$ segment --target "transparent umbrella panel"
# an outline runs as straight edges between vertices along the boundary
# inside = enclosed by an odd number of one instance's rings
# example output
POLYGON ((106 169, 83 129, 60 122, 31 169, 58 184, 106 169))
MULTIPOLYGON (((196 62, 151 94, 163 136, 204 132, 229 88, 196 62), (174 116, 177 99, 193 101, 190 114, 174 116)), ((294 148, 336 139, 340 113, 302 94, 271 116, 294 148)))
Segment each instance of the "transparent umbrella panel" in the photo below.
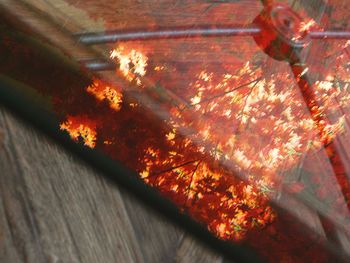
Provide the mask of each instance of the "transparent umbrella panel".
MULTIPOLYGON (((81 45, 98 45, 101 57, 73 57, 94 74, 90 77, 67 83, 67 87, 51 85, 49 81, 36 85, 37 92, 46 96, 51 108, 60 118, 60 129, 77 142, 105 153, 137 172, 139 178, 176 204, 181 211, 188 214, 200 224, 204 225, 218 238, 231 242, 248 244, 269 262, 320 262, 347 261, 350 255, 349 236, 350 232, 349 211, 350 186, 349 177, 349 125, 350 45, 348 28, 350 10, 345 0, 313 1, 274 1, 277 3, 254 1, 91 1, 77 2, 68 0, 49 2, 56 8, 67 14, 71 24, 63 25, 81 45), (102 72, 108 72, 108 79, 102 72)), ((13 45, 1 45, 2 50, 20 56, 27 54, 15 40, 13 45)), ((5 61, 1 67, 1 73, 13 76, 5 61)), ((58 12, 51 18, 59 22, 62 15, 58 12)), ((57 79, 67 77, 57 71, 57 79)))

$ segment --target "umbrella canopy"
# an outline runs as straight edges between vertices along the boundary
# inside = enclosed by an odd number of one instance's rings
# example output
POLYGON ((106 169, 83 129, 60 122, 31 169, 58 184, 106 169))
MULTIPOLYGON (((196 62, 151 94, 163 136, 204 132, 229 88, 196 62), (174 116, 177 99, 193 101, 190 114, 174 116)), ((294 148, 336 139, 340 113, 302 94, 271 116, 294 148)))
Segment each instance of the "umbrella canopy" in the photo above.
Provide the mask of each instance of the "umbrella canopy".
MULTIPOLYGON (((71 77, 56 69, 54 76, 58 79, 65 79, 66 86, 51 84, 52 80, 35 82, 36 91, 46 96, 53 110, 61 119, 60 128, 69 133, 72 138, 88 147, 100 150, 137 172, 142 180, 154 188, 218 237, 233 242, 243 242, 255 248, 261 256, 271 262, 311 262, 329 262, 333 256, 348 257, 350 187, 347 175, 348 169, 349 67, 349 39, 327 40, 327 29, 336 29, 340 32, 348 26, 350 12, 345 1, 317 1, 289 3, 294 9, 285 9, 301 17, 303 31, 320 40, 311 40, 299 47, 287 46, 287 51, 283 52, 285 42, 276 42, 280 32, 269 39, 272 33, 264 29, 265 10, 259 1, 189 1, 185 3, 169 1, 154 2, 126 1, 118 2, 90 0, 80 4, 68 1, 52 1, 52 5, 63 13, 50 13, 46 6, 37 2, 35 7, 57 23, 70 17, 64 28, 83 44, 98 44, 87 51, 83 48, 65 49, 86 68, 110 71, 96 73, 89 78, 82 76, 70 82, 71 77), (86 39, 103 39, 91 43, 86 39)), ((10 38, 8 42, 2 41, 3 54, 13 54, 36 65, 35 55, 10 38)), ((19 65, 8 55, 1 64, 1 73, 22 81, 31 82, 23 73, 16 74, 19 65)), ((289 28, 291 21, 285 20, 284 13, 277 13, 275 22, 281 21, 289 28)), ((297 43, 299 35, 293 35, 289 40, 297 43)))

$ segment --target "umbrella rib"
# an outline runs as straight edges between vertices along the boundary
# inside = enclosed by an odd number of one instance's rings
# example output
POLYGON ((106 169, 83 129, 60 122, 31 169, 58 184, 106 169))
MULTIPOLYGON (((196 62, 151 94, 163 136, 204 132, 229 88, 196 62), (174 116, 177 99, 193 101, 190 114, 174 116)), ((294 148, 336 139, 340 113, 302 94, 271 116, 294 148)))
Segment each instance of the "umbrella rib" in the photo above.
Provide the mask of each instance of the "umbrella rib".
MULTIPOLYGON (((80 33, 73 35, 82 43, 88 45, 94 45, 119 42, 124 41, 140 41, 162 39, 179 39, 184 38, 207 37, 222 37, 245 36, 255 36, 261 33, 261 29, 257 25, 242 26, 244 25, 236 26, 220 26, 212 27, 208 26, 194 27, 178 27, 158 28, 151 30, 144 29, 128 31, 114 30, 102 32, 96 32, 80 33)), ((308 32, 311 39, 350 39, 350 29, 328 29, 330 30, 308 32)))
MULTIPOLYGON (((300 91, 304 101, 309 111, 312 118, 316 125, 319 134, 321 139, 324 132, 324 128, 327 122, 327 118, 319 109, 317 103, 317 99, 316 94, 313 88, 313 82, 308 75, 308 69, 306 65, 301 57, 300 50, 294 49, 293 52, 293 59, 290 63, 290 66, 300 91)), ((333 158, 335 156, 340 156, 339 146, 337 146, 333 141, 330 143, 322 142, 324 151, 329 161, 333 174, 338 182, 339 187, 341 192, 343 196, 347 196, 346 186, 344 187, 342 178, 337 171, 336 165, 343 168, 345 167, 343 160, 339 160, 338 164, 334 163, 333 158)), ((329 230, 325 232, 328 238, 334 238, 333 234, 329 230)), ((326 220, 323 215, 319 215, 322 221, 326 220)), ((347 206, 349 209, 349 202, 347 206)), ((329 226, 332 228, 335 226, 329 226)))
MULTIPOLYGON (((312 118, 316 125, 320 138, 324 132, 324 128, 328 121, 326 116, 320 111, 317 103, 317 99, 316 94, 313 87, 313 82, 310 78, 307 73, 308 69, 300 55, 300 50, 293 50, 294 57, 293 61, 290 62, 290 66, 302 96, 310 113, 312 118)), ((336 146, 337 145, 323 143, 323 147, 332 167, 333 172, 336 177, 337 175, 337 170, 332 160, 333 155, 338 155, 340 154, 336 146), (332 153, 330 156, 330 152, 326 149, 332 147, 332 153)), ((345 196, 346 191, 343 190, 341 182, 338 182, 345 196)), ((338 165, 345 167, 342 161, 338 165)))
POLYGON ((199 37, 217 37, 240 36, 254 36, 260 33, 261 29, 255 25, 243 26, 244 25, 239 26, 219 26, 215 27, 211 26, 192 27, 177 27, 159 28, 151 30, 142 29, 130 31, 119 31, 115 30, 102 32, 95 32, 75 34, 76 39, 77 37, 82 44, 92 45, 119 42, 120 41, 133 41, 144 40, 167 39, 192 38, 199 37))
POLYGON ((350 39, 350 29, 333 29, 331 30, 319 31, 309 32, 309 35, 311 39, 350 39))

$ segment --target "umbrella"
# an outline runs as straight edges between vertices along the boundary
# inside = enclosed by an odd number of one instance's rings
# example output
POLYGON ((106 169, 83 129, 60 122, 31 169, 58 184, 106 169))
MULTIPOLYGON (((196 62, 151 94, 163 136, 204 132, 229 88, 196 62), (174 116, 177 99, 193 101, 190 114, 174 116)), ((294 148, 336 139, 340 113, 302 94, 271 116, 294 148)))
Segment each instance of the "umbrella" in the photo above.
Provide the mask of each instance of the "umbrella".
MULTIPOLYGON (((334 256, 348 258, 348 209, 349 187, 347 177, 347 98, 349 67, 347 18, 346 5, 341 1, 329 1, 328 5, 322 2, 325 12, 317 13, 312 5, 302 6, 294 3, 294 9, 284 4, 253 1, 249 3, 224 1, 182 4, 176 3, 160 5, 140 2, 117 4, 119 15, 109 15, 111 8, 102 8, 104 13, 96 12, 96 2, 90 1, 91 16, 105 17, 108 31, 76 32, 77 28, 66 28, 75 33, 72 38, 84 45, 99 45, 80 49, 79 60, 83 67, 97 72, 90 78, 82 77, 74 84, 69 83, 71 76, 60 75, 56 77, 65 79, 66 86, 37 85, 37 92, 51 97, 51 107, 61 119, 60 128, 68 132, 73 139, 88 147, 100 150, 137 172, 146 183, 157 189, 162 196, 171 200, 183 212, 205 226, 220 239, 247 244, 269 261, 328 261, 334 256), (320 247, 326 247, 321 254, 320 247)), ((3 70, 13 78, 24 78, 12 74, 8 63, 3 70)), ((7 45, 8 50, 12 50, 13 45, 7 45)))

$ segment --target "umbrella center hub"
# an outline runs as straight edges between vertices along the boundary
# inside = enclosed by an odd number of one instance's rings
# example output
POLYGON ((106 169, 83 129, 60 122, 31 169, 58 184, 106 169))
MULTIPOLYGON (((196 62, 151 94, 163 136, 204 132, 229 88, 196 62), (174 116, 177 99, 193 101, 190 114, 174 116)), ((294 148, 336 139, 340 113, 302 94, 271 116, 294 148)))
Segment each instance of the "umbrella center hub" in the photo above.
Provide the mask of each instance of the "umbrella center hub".
POLYGON ((259 47, 263 49, 265 53, 277 60, 290 60, 294 49, 300 49, 308 45, 310 41, 307 30, 306 25, 301 17, 287 5, 279 4, 273 5, 266 8, 255 18, 254 23, 258 25, 262 30, 260 35, 254 37, 255 40, 259 47))

